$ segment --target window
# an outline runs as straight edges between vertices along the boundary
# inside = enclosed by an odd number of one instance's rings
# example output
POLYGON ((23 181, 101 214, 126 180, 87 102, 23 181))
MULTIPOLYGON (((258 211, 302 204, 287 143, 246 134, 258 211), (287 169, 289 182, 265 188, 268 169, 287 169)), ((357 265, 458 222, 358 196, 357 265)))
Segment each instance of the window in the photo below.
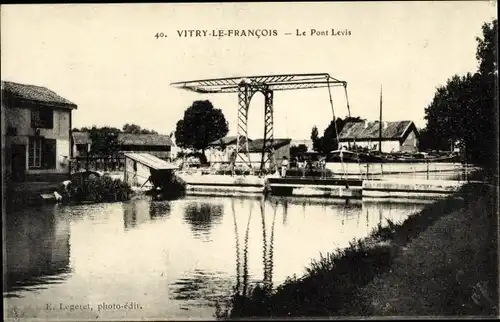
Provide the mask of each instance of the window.
POLYGON ((36 137, 31 137, 29 141, 29 149, 28 154, 29 164, 29 168, 36 169, 36 168, 43 169, 54 169, 56 166, 56 139, 48 139, 36 137))
POLYGON ((53 111, 51 108, 45 107, 35 107, 31 109, 31 124, 32 128, 45 128, 49 129, 53 128, 53 111))
POLYGON ((42 150, 41 147, 42 143, 42 139, 40 138, 30 138, 29 145, 29 149, 28 153, 29 157, 29 167, 32 168, 41 168, 41 154, 42 150))

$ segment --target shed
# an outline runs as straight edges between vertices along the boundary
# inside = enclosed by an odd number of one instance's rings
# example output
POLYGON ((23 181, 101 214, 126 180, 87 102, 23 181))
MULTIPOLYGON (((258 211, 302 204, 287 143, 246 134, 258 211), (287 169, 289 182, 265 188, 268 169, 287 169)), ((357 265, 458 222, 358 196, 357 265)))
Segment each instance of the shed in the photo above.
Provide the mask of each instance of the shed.
POLYGON ((161 187, 173 180, 174 172, 178 167, 171 163, 167 162, 148 153, 125 153, 125 162, 124 179, 130 186, 141 187, 161 187))

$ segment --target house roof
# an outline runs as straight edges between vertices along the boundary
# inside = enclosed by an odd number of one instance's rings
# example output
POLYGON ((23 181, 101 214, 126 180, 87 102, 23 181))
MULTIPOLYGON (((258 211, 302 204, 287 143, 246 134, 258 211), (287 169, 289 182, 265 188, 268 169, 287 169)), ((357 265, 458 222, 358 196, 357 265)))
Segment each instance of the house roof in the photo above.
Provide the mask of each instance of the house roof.
POLYGON ((56 93, 44 87, 32 85, 23 84, 7 81, 2 81, 1 84, 3 92, 9 94, 13 96, 21 99, 43 104, 48 104, 70 109, 76 109, 78 105, 60 96, 56 93))
MULTIPOLYGON (((209 143, 209 146, 215 146, 228 145, 235 144, 237 139, 237 137, 235 136, 227 136, 209 143)), ((252 142, 251 138, 247 141, 252 142)), ((244 137, 241 138, 244 139, 244 137)))
MULTIPOLYGON (((263 149, 264 139, 256 139, 250 142, 249 143, 249 147, 248 145, 249 152, 261 152, 263 149)), ((274 149, 277 149, 289 144, 290 144, 291 140, 292 139, 274 139, 273 145, 274 149)))
MULTIPOLYGON (((118 133, 118 139, 122 145, 135 145, 158 146, 172 146, 173 144, 171 137, 167 135, 155 134, 140 134, 118 133)), ((88 132, 72 132, 74 144, 91 144, 90 133, 88 132)))
POLYGON ((72 135, 74 144, 90 144, 91 142, 90 136, 88 132, 72 132, 72 135))
POLYGON ((166 135, 158 134, 140 134, 118 133, 118 140, 124 145, 136 145, 159 146, 172 146, 173 144, 172 140, 171 140, 170 136, 166 135))
POLYGON ((175 165, 170 163, 156 157, 148 153, 125 153, 125 157, 146 165, 146 166, 155 170, 173 170, 179 168, 175 165))
MULTIPOLYGON (((379 138, 379 121, 369 122, 363 121, 365 122, 347 122, 339 134, 339 141, 354 140, 375 140, 379 138)), ((411 127, 412 123, 414 125, 413 121, 406 120, 402 121, 388 122, 383 122, 382 135, 382 139, 387 140, 399 140, 403 138, 411 127)))

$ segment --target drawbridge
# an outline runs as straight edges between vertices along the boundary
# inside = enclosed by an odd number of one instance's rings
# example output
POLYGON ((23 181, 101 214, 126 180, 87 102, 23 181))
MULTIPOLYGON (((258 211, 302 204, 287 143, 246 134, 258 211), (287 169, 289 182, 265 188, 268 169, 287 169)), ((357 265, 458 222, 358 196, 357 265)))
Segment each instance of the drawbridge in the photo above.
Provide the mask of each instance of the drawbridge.
POLYGON ((335 115, 334 111, 331 91, 331 87, 342 86, 345 91, 348 112, 350 117, 350 110, 347 95, 347 82, 332 77, 327 73, 316 73, 314 74, 293 74, 249 76, 195 80, 171 83, 171 86, 204 94, 231 93, 237 93, 238 97, 238 116, 236 150, 237 158, 241 159, 252 170, 248 141, 248 114, 250 103, 252 98, 257 92, 261 92, 264 96, 264 130, 263 143, 261 154, 260 171, 264 170, 266 163, 271 161, 271 164, 276 165, 274 146, 274 120, 273 99, 275 91, 284 91, 323 88, 328 88, 329 97, 333 115, 333 120, 335 124, 335 115))

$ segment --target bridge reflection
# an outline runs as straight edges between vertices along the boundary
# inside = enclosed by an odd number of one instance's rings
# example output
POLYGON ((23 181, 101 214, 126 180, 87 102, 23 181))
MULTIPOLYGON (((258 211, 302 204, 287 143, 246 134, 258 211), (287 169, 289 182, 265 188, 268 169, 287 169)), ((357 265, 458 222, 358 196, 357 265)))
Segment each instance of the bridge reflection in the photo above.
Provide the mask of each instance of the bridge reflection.
MULTIPOLYGON (((262 279, 258 279, 264 290, 272 290, 273 285, 274 249, 274 237, 277 207, 279 201, 267 202, 262 197, 259 201, 260 222, 262 241, 262 258, 263 274, 262 279), (273 212, 271 217, 266 216, 269 206, 273 212)), ((242 250, 240 243, 240 237, 235 207, 236 200, 232 199, 231 203, 234 231, 235 239, 236 261, 236 281, 235 290, 236 294, 245 295, 249 294, 249 242, 254 202, 250 204, 247 222, 246 223, 242 250)), ((285 205, 283 217, 284 223, 286 222, 287 208, 285 205)))

